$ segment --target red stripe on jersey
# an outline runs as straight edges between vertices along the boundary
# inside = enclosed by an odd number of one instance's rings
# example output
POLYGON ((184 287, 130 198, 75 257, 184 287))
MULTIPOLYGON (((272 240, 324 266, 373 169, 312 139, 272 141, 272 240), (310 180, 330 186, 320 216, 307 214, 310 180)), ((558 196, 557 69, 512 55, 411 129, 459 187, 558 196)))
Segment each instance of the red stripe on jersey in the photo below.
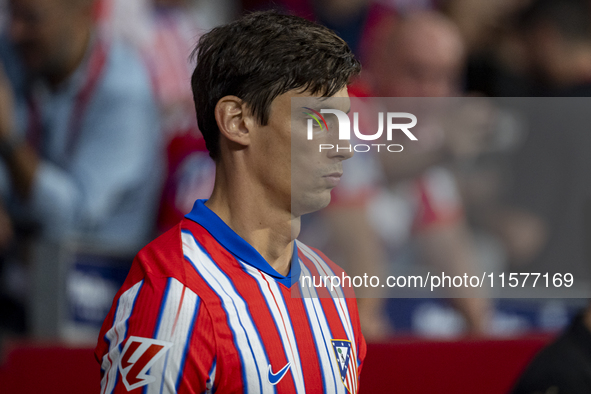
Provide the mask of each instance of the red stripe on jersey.
MULTIPOLYGON (((265 275, 261 272, 262 277, 264 280, 268 289, 272 296, 275 305, 280 311, 280 307, 279 303, 276 298, 275 293, 272 292, 272 289, 268 279, 267 279, 265 275)), ((283 316, 282 314, 281 317, 281 321, 283 328, 285 332, 288 332, 288 325, 286 321, 283 316)), ((295 349, 295 344, 291 343, 291 341, 289 337, 288 338, 288 344, 290 349, 295 349)), ((291 324, 289 324, 289 328, 291 331, 291 324)), ((281 283, 280 286, 282 286, 281 283)))
MULTIPOLYGON (((211 318, 207 309, 202 303, 198 312, 192 334, 189 340, 189 349, 200 349, 197 351, 189 351, 187 354, 184 368, 180 375, 181 379, 177 392, 179 394, 190 394, 201 393, 206 390, 205 383, 208 378, 208 374, 215 360, 216 345, 216 341, 211 318)), ((241 380, 239 376, 235 378, 241 380)), ((218 372, 217 376, 220 376, 218 372)))
POLYGON ((320 391, 323 386, 323 378, 319 358, 307 313, 302 298, 292 298, 291 289, 281 287, 281 290, 287 306, 288 312, 293 322, 299 322, 293 324, 293 327, 297 345, 300 356, 305 388, 307 389, 320 391))
POLYGON ((346 330, 343 325, 340 317, 336 308, 335 302, 331 299, 327 298, 323 298, 319 300, 321 302, 326 318, 329 323, 333 339, 350 340, 346 334, 346 330))

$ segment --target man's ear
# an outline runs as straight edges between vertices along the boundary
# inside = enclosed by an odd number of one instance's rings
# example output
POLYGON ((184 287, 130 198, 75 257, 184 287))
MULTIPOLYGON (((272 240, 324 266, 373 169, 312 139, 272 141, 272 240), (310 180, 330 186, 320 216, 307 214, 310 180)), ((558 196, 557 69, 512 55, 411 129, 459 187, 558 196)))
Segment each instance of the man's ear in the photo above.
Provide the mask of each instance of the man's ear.
POLYGON ((239 98, 235 96, 225 96, 219 100, 215 108, 215 116, 220 133, 229 140, 244 147, 250 145, 250 128, 253 124, 252 117, 246 107, 246 104, 239 98))

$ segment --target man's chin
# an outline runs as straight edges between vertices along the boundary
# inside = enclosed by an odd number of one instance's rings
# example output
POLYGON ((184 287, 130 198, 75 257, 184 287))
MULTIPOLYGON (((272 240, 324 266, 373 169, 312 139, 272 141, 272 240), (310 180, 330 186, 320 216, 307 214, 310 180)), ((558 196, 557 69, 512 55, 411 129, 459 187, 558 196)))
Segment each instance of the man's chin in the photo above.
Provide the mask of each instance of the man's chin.
POLYGON ((325 208, 330 204, 331 200, 331 195, 329 190, 324 193, 311 197, 305 198, 303 202, 298 203, 294 203, 292 199, 292 216, 297 217, 307 214, 319 211, 325 208))

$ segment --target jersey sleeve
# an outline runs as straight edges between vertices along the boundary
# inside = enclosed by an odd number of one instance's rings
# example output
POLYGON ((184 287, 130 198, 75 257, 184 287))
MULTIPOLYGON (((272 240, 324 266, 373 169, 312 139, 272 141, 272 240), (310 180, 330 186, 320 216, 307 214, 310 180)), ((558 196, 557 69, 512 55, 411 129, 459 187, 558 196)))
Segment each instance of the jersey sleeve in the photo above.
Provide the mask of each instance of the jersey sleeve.
POLYGON ((198 295, 176 278, 146 272, 145 265, 140 256, 136 258, 126 282, 117 295, 110 311, 102 327, 95 355, 101 366, 101 394, 114 393, 202 393, 212 388, 215 372, 215 339, 210 316, 206 307, 198 295))

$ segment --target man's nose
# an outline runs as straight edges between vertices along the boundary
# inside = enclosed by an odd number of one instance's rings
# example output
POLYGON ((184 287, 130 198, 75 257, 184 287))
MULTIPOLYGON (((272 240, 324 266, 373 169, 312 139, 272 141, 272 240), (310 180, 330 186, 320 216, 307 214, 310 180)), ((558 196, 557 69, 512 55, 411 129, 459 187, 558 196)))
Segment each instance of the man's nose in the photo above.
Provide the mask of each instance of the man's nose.
POLYGON ((328 151, 328 158, 334 158, 342 160, 346 160, 354 156, 354 147, 349 140, 337 140, 339 141, 334 141, 333 148, 328 151))

